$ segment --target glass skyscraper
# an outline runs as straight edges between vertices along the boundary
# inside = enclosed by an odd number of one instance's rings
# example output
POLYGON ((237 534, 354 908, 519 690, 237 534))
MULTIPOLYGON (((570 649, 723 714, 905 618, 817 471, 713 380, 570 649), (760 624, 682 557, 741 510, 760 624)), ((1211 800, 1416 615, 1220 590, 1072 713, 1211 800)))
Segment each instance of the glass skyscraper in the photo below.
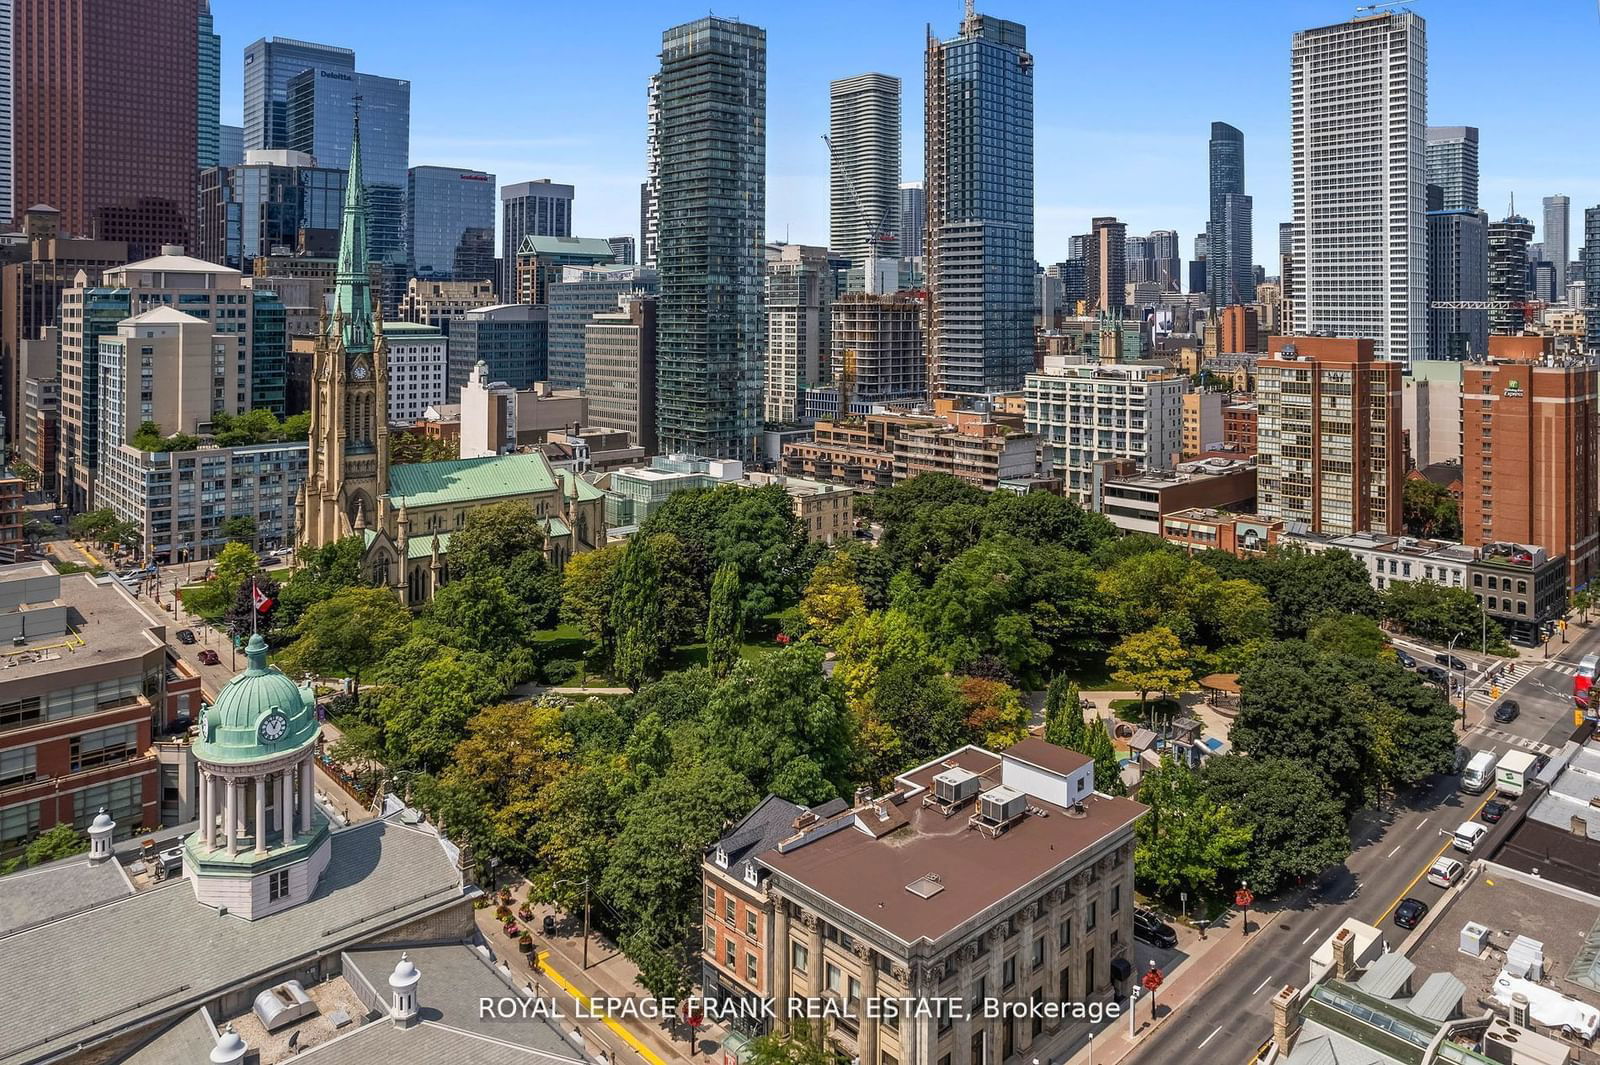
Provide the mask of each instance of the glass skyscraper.
POLYGON ((1213 308, 1253 302, 1256 297, 1253 258, 1253 203, 1245 193, 1244 140, 1243 132, 1224 122, 1212 122, 1209 150, 1209 208, 1207 242, 1207 268, 1208 294, 1213 308))
POLYGON ((259 39, 246 47, 244 58, 244 146, 245 150, 289 147, 287 92, 289 80, 307 69, 338 71, 354 75, 355 53, 351 49, 275 37, 259 39))
POLYGON ((238 166, 209 168, 200 175, 200 217, 197 253, 201 258, 249 273, 255 257, 271 254, 273 247, 296 248, 301 230, 322 231, 325 243, 335 243, 340 222, 346 175, 345 169, 271 163, 256 163, 238 166))
POLYGON ((1462 126, 1429 127, 1425 134, 1426 182, 1439 186, 1443 193, 1442 210, 1476 210, 1479 206, 1479 131, 1477 127, 1462 126))
MULTIPOLYGON (((766 34, 763 29, 727 19, 708 17, 664 31, 659 86, 659 279, 657 375, 658 431, 661 450, 712 458, 752 458, 760 431, 765 339, 763 306, 765 203, 766 34)), ((1031 305, 1030 278, 1023 305, 1031 305)))
POLYGON ((963 20, 959 36, 946 42, 929 36, 925 56, 925 189, 928 221, 923 263, 929 297, 928 349, 933 372, 929 390, 936 396, 978 396, 1017 390, 1033 366, 1034 166, 1033 125, 1033 59, 1026 49, 1026 30, 1020 23, 974 14, 963 20))
POLYGON ((396 307, 404 294, 407 266, 405 239, 405 194, 408 180, 410 81, 355 72, 312 68, 293 75, 287 83, 287 148, 311 154, 320 167, 348 167, 356 96, 361 97, 362 161, 368 208, 368 247, 371 260, 382 264, 384 277, 382 297, 385 307, 396 307))
POLYGON ((197 34, 198 53, 197 58, 198 93, 197 98, 197 168, 202 169, 219 164, 220 83, 221 75, 221 37, 215 33, 209 0, 202 0, 199 7, 197 34))
POLYGON ((480 171, 438 166, 420 166, 409 169, 406 199, 406 243, 409 259, 409 276, 428 280, 495 281, 495 227, 496 175, 480 171))
POLYGON ((1463 360, 1487 353, 1488 311, 1482 308, 1446 307, 1440 304, 1487 301, 1488 297, 1487 272, 1488 261, 1487 218, 1480 209, 1431 210, 1427 213, 1429 266, 1429 358, 1463 360))

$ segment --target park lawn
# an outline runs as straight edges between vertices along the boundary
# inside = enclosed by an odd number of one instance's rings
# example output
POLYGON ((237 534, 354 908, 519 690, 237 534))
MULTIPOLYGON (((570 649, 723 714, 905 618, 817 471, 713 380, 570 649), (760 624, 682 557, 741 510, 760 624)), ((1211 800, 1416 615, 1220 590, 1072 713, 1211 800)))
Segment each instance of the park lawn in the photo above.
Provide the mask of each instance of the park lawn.
POLYGON ((1085 668, 1075 675, 1070 676, 1069 680, 1084 692, 1125 690, 1125 685, 1112 680, 1105 663, 1101 662, 1085 668))

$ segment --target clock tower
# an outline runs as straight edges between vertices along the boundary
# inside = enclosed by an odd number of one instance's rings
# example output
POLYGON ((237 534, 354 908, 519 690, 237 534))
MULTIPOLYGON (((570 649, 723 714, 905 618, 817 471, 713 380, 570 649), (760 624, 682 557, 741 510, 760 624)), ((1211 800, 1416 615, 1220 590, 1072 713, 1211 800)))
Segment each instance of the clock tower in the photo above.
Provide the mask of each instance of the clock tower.
POLYGON ((307 475, 297 502, 296 543, 315 548, 377 524, 377 507, 388 491, 388 354, 381 323, 381 308, 374 308, 368 272, 367 203, 362 174, 358 99, 342 215, 340 243, 332 313, 323 312, 313 354, 310 441, 307 475))

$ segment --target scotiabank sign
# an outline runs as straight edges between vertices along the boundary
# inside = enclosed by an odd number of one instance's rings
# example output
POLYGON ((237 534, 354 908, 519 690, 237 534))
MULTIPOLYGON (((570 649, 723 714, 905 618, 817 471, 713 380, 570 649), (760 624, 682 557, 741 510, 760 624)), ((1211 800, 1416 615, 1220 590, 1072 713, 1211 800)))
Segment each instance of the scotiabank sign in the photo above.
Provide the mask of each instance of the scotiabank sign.
POLYGON ((487 182, 490 178, 485 174, 462 174, 458 176, 460 180, 466 181, 487 182))

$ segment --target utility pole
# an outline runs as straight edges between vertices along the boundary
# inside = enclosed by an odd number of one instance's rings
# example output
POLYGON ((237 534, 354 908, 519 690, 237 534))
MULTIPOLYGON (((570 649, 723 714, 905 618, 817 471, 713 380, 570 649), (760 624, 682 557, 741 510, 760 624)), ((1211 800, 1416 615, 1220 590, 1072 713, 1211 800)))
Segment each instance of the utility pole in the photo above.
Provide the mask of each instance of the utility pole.
POLYGON ((591 913, 590 906, 589 881, 587 876, 584 881, 584 910, 583 933, 583 949, 582 968, 585 972, 589 966, 589 959, 590 919, 591 913))

